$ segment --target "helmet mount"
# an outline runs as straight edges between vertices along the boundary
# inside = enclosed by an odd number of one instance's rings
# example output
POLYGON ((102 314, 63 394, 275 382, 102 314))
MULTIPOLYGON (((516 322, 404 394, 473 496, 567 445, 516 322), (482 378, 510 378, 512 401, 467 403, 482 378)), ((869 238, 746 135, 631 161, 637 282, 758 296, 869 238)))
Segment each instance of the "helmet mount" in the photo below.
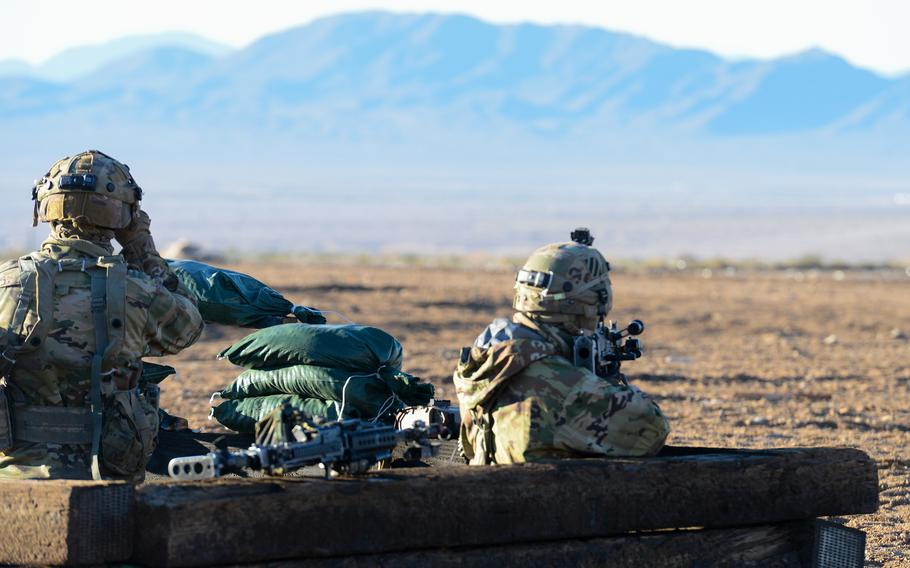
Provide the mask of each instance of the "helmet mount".
POLYGON ((590 230, 586 227, 578 227, 570 233, 570 240, 576 243, 587 246, 593 246, 594 238, 591 234, 590 230))

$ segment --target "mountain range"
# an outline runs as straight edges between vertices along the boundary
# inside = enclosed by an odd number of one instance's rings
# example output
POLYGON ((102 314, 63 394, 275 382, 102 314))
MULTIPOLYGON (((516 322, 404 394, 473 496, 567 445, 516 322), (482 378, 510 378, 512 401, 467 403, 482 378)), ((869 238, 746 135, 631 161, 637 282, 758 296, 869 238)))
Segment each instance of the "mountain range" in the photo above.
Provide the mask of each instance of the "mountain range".
POLYGON ((264 38, 237 51, 188 34, 165 34, 124 39, 104 45, 71 49, 30 70, 19 61, 0 65, 1 112, 4 119, 111 109, 147 116, 175 113, 190 115, 200 123, 227 115, 263 121, 309 122, 307 115, 416 109, 486 121, 493 119, 544 133, 610 126, 655 127, 720 135, 770 134, 824 129, 845 130, 907 123, 910 76, 892 79, 855 67, 833 54, 812 50, 776 60, 727 60, 703 51, 676 49, 631 35, 580 26, 494 25, 462 15, 407 15, 370 12, 331 17, 264 38))
POLYGON ((644 207, 748 207, 780 203, 879 206, 906 187, 910 166, 904 154, 910 140, 910 75, 889 78, 854 66, 836 55, 815 49, 774 60, 729 60, 705 51, 675 48, 629 34, 583 26, 495 25, 462 15, 365 12, 333 16, 268 36, 237 50, 184 33, 147 36, 70 50, 35 68, 19 62, 0 62, 0 147, 16 174, 32 178, 53 156, 91 146, 144 161, 157 184, 171 188, 205 186, 211 196, 285 194, 288 187, 383 191, 387 202, 406 203, 446 189, 473 201, 494 191, 505 204, 519 195, 544 207, 547 188, 557 185, 583 199, 609 197, 613 213, 644 207))

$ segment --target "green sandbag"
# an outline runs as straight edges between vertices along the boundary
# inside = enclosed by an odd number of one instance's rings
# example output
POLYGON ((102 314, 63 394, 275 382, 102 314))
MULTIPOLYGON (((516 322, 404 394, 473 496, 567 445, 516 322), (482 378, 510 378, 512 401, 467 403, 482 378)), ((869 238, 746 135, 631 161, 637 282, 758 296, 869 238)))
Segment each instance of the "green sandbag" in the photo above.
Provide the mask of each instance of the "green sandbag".
POLYGON ((377 373, 359 373, 346 369, 299 365, 271 370, 248 370, 244 372, 219 394, 226 399, 235 399, 282 394, 292 394, 307 398, 314 398, 345 403, 345 407, 354 409, 362 416, 372 417, 377 415, 392 393, 406 406, 427 404, 434 396, 433 384, 422 382, 419 378, 390 367, 384 367, 377 373))
POLYGON ((187 260, 167 260, 168 264, 183 285, 197 300, 199 311, 206 322, 244 327, 261 328, 281 324, 284 317, 293 314, 301 322, 316 324, 325 323, 325 319, 317 310, 303 306, 296 306, 279 293, 259 280, 241 273, 208 265, 200 262, 187 260))
POLYGON ((140 383, 152 383, 157 384, 159 383, 169 376, 176 374, 176 370, 171 366, 152 363, 147 362, 143 362, 142 371, 140 379, 140 383))
POLYGON ((286 402, 290 404, 302 414, 304 418, 312 420, 337 420, 337 414, 334 403, 315 399, 309 399, 291 395, 273 395, 275 396, 252 397, 241 400, 226 400, 213 409, 213 417, 222 425, 237 432, 253 434, 257 423, 276 408, 286 402))
POLYGON ((221 353, 218 358, 227 358, 231 363, 250 369, 271 369, 294 365, 311 365, 349 369, 353 372, 374 372, 383 366, 401 368, 403 356, 402 346, 395 338, 378 328, 353 324, 332 325, 285 324, 259 330, 249 335, 221 353))

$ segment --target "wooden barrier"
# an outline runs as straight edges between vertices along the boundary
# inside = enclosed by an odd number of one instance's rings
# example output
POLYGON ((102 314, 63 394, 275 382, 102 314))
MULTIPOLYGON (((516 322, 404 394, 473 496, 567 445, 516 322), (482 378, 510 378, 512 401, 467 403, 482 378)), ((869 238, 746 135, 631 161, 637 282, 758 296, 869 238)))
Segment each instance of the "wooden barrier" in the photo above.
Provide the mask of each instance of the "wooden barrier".
POLYGON ((50 480, 46 481, 0 481, 0 563, 18 565, 60 565, 89 564, 125 560, 131 557, 134 531, 134 487, 127 483, 50 480))
POLYGON ((676 568, 690 566, 727 566, 739 568, 795 568, 805 566, 811 561, 811 540, 814 527, 811 521, 794 522, 745 528, 674 531, 601 538, 493 546, 465 549, 436 549, 319 559, 281 561, 258 565, 262 568, 372 568, 378 566, 400 568, 456 568, 467 566, 474 568, 533 567, 537 568, 588 567, 621 567, 676 568))
POLYGON ((691 527, 726 528, 876 511, 879 502, 876 466, 865 453, 853 449, 818 448, 750 451, 674 449, 662 457, 646 459, 576 460, 508 467, 408 469, 377 472, 361 478, 329 481, 318 479, 234 479, 178 484, 148 484, 137 489, 135 561, 161 566, 197 566, 285 559, 371 555, 418 549, 461 548, 594 538, 640 531, 691 527))
POLYGON ((386 470, 351 479, 287 478, 226 479, 187 483, 153 482, 137 487, 121 483, 70 481, 0 482, 0 563, 40 565, 130 563, 159 566, 198 566, 282 561, 287 567, 452 565, 461 561, 480 566, 556 565, 674 565, 707 564, 795 566, 806 563, 807 520, 820 516, 871 513, 879 506, 876 464, 862 451, 839 448, 788 449, 763 451, 669 448, 659 457, 646 459, 576 460, 508 467, 442 467, 386 470))

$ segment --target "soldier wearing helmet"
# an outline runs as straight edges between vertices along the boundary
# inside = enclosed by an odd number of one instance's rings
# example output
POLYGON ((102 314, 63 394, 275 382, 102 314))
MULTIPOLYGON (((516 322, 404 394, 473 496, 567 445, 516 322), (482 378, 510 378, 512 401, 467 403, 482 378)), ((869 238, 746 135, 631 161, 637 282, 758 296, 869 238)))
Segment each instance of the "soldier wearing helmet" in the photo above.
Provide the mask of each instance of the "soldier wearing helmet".
POLYGON ((664 445, 670 426, 656 403, 636 387, 630 386, 622 375, 602 377, 584 367, 575 365, 573 347, 577 337, 593 330, 613 306, 609 264, 593 244, 588 232, 573 233, 574 241, 543 246, 532 254, 517 275, 513 305, 516 312, 511 319, 496 319, 477 339, 472 347, 464 349, 453 378, 462 414, 461 443, 466 457, 473 465, 517 463, 559 457, 586 456, 652 456, 664 445))
POLYGON ((149 228, 150 220, 140 208, 142 192, 126 165, 98 151, 92 150, 58 160, 34 186, 35 219, 51 224, 51 234, 38 251, 0 265, 0 478, 114 478, 140 481, 157 442, 158 418, 156 385, 141 384, 142 357, 174 354, 196 342, 204 323, 193 301, 177 284, 155 247, 149 228), (122 245, 121 255, 114 255, 113 239, 122 245))

